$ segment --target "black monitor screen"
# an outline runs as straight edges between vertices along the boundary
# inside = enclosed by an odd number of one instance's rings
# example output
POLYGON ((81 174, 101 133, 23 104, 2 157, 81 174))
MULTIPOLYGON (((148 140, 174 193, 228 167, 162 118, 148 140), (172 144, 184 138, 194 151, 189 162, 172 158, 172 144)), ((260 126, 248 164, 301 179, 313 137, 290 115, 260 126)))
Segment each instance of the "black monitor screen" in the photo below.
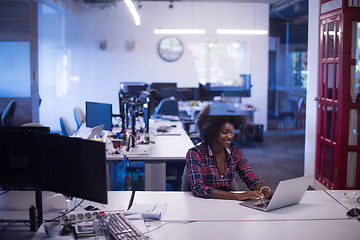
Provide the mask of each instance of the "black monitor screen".
POLYGON ((72 138, 59 135, 43 134, 38 134, 35 139, 36 145, 42 147, 35 147, 32 153, 34 160, 34 165, 38 173, 34 176, 34 180, 40 187, 43 190, 51 191, 63 194, 67 196, 80 198, 102 203, 107 203, 107 178, 105 148, 105 144, 101 142, 76 138, 72 138))
POLYGON ((168 98, 173 97, 177 99, 178 98, 177 87, 177 83, 167 82, 155 82, 150 85, 151 90, 152 89, 156 89, 159 93, 160 95, 160 99, 168 98))
POLYGON ((33 188, 35 184, 33 180, 33 173, 30 154, 31 152, 33 138, 37 132, 50 133, 50 127, 31 127, 9 126, 0 126, 0 187, 4 190, 29 190, 29 188, 33 188))
POLYGON ((0 187, 5 190, 33 190, 33 188, 60 193, 70 197, 76 197, 102 203, 107 203, 107 182, 105 148, 105 144, 102 142, 67 137, 56 134, 52 134, 29 130, 24 128, 18 127, 20 129, 0 130, 0 187))
POLYGON ((112 127, 112 104, 95 102, 86 102, 86 126, 89 127, 95 127, 104 124, 104 130, 108 130, 111 131, 112 127))
POLYGON ((146 91, 148 87, 148 86, 146 83, 142 82, 121 82, 120 85, 120 89, 126 94, 130 97, 138 97, 142 91, 146 91))

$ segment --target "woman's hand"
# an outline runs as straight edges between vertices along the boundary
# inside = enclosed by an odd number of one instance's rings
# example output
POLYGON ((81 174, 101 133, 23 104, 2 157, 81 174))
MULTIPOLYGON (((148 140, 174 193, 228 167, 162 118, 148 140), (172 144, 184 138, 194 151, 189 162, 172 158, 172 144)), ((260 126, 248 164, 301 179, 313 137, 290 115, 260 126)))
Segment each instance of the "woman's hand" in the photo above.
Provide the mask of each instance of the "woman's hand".
POLYGON ((235 200, 242 200, 253 199, 260 200, 264 198, 264 195, 258 191, 247 191, 249 192, 238 193, 234 193, 235 195, 235 200))

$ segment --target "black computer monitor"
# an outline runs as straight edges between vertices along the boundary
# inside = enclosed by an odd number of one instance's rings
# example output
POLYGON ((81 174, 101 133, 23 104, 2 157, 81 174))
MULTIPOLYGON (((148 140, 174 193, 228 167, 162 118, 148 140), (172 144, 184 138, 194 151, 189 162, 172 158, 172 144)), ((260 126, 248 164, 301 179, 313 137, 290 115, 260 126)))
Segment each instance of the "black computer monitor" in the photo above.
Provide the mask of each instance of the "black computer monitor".
POLYGON ((186 101, 195 100, 199 100, 199 88, 178 88, 178 96, 177 100, 186 101))
POLYGON ((95 127, 104 124, 104 130, 106 130, 111 131, 112 127, 112 104, 95 102, 86 102, 86 126, 89 127, 95 127))
POLYGON ((204 84, 206 85, 199 84, 199 89, 200 99, 204 101, 212 100, 214 96, 237 97, 250 97, 251 95, 251 76, 249 75, 240 75, 238 82, 230 86, 224 85, 213 85, 209 83, 204 84))
POLYGON ((146 91, 149 85, 143 82, 121 82, 120 85, 120 90, 124 92, 128 97, 138 97, 142 91, 146 91))
POLYGON ((33 176, 34 172, 32 166, 30 155, 32 148, 32 138, 39 132, 46 133, 50 133, 50 127, 31 127, 9 126, 0 126, 0 187, 4 190, 33 190, 35 186, 35 182, 33 180, 33 176))
POLYGON ((34 167, 37 173, 34 177, 35 183, 39 185, 42 190, 53 191, 71 197, 75 197, 97 202, 107 204, 107 169, 105 148, 105 144, 102 142, 76 138, 72 138, 59 135, 47 134, 38 134, 34 141, 37 145, 32 152, 32 156, 34 160, 34 167))
POLYGON ((155 82, 150 85, 151 90, 152 89, 156 89, 159 92, 160 98, 161 99, 173 97, 176 99, 178 98, 177 85, 177 83, 175 82, 155 82))
POLYGON ((0 129, 0 187, 4 190, 32 190, 37 189, 56 192, 71 197, 76 197, 101 203, 107 203, 107 184, 105 146, 103 142, 94 141, 77 138, 72 138, 59 135, 30 130, 19 126, 18 129, 0 129))

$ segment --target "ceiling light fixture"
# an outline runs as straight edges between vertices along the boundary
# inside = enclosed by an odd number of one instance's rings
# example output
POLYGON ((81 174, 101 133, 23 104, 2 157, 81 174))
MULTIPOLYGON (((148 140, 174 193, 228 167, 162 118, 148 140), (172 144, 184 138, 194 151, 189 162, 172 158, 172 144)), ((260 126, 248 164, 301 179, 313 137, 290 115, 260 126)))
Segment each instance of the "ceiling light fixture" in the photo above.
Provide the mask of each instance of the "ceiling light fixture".
POLYGON ((205 29, 164 29, 158 28, 160 29, 154 29, 154 34, 205 34, 205 29))
POLYGON ((124 0, 125 3, 128 8, 134 19, 135 23, 137 26, 140 25, 140 18, 138 13, 134 5, 131 0, 124 0))
POLYGON ((218 29, 216 30, 217 34, 226 34, 231 35, 229 34, 236 35, 267 35, 268 33, 268 31, 266 30, 249 30, 231 29, 218 29))

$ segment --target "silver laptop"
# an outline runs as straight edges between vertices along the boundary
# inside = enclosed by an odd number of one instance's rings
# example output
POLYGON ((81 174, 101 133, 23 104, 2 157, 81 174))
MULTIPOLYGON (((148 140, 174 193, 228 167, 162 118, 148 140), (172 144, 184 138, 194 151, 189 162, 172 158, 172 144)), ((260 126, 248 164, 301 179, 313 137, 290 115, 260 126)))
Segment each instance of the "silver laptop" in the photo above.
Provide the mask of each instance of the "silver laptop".
POLYGON ((278 185, 274 194, 271 199, 257 200, 250 199, 239 203, 240 205, 248 207, 267 212, 276 209, 296 204, 300 202, 309 186, 314 176, 305 176, 284 181, 280 181, 278 185))
POLYGON ((103 130, 104 126, 104 124, 97 126, 92 128, 89 136, 90 137, 86 138, 91 140, 96 138, 100 138, 102 130, 103 130))

